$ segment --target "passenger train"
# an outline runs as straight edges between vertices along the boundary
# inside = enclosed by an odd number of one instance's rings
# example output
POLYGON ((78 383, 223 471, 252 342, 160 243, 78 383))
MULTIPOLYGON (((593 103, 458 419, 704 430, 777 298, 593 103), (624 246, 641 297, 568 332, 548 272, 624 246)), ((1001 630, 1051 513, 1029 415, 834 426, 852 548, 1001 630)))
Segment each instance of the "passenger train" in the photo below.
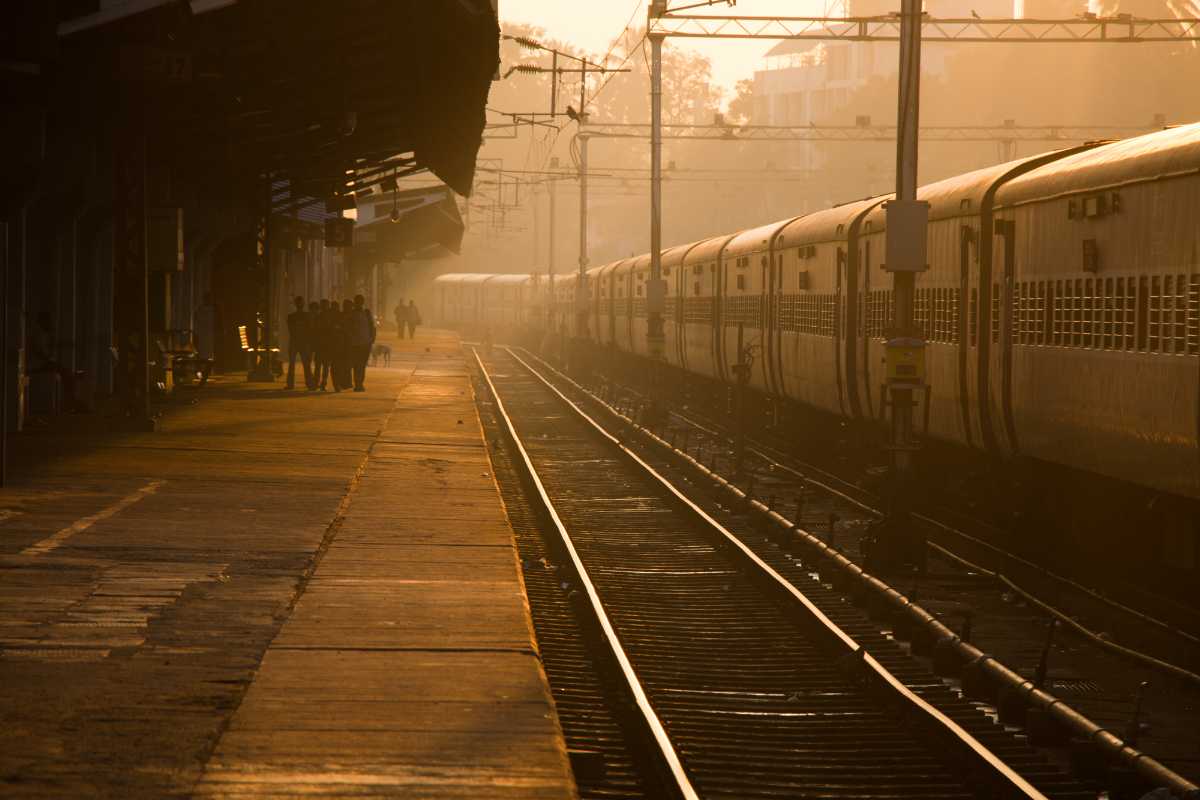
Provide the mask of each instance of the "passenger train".
MULTIPOLYGON (((1089 144, 992 166, 922 187, 918 198, 929 203, 928 270, 917 276, 916 319, 927 341, 928 410, 917 410, 926 436, 1001 457, 1022 456, 1103 475, 1177 497, 1200 498, 1200 123, 1115 142, 1089 144)), ((739 329, 757 348, 751 386, 768 397, 802 403, 855 421, 882 418, 883 346, 893 300, 891 274, 882 269, 886 231, 884 195, 667 249, 661 256, 666 287, 665 356, 672 366, 731 383, 739 329)), ((437 310, 445 323, 497 332, 537 325, 549 309, 567 332, 573 330, 578 279, 566 275, 548 287, 546 275, 449 274, 436 279, 437 310)), ((585 284, 591 340, 636 355, 647 356, 646 298, 651 258, 646 254, 588 269, 585 284)))

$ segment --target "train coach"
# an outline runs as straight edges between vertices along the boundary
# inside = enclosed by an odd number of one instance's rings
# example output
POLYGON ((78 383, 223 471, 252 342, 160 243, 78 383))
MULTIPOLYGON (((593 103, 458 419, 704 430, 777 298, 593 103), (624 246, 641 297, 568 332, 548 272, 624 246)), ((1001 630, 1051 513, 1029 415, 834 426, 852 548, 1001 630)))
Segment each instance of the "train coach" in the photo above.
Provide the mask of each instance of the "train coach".
MULTIPOLYGON (((999 457, 1028 456, 1190 499, 1200 496, 1200 123, 1112 143, 1095 143, 997 165, 921 187, 919 198, 929 203, 928 270, 918 277, 914 312, 927 345, 927 392, 918 413, 924 435, 999 457)), ((681 369, 731 383, 740 340, 753 358, 751 386, 768 397, 793 401, 858 421, 883 418, 883 346, 893 303, 891 274, 884 270, 886 195, 665 250, 661 261, 667 289, 664 326, 666 359, 681 369)), ((596 267, 588 272, 590 336, 597 342, 636 355, 646 355, 646 297, 651 259, 647 254, 596 267)), ((573 308, 574 277, 560 280, 553 301, 560 311, 573 308)), ((469 294, 460 316, 501 318, 502 307, 472 306, 469 294)), ((523 294, 526 310, 543 301, 544 290, 523 294)))

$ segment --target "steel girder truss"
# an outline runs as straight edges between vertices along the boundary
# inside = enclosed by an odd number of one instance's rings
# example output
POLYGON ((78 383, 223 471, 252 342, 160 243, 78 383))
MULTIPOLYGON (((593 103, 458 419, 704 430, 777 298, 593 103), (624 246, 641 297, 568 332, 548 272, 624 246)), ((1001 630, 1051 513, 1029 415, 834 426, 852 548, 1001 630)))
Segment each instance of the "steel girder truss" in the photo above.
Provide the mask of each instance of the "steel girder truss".
MULTIPOLYGON (((1071 19, 1025 19, 923 18, 921 35, 924 42, 985 42, 1130 43, 1171 41, 1200 42, 1200 18, 1143 19, 1123 14, 1110 17, 1086 15, 1071 19)), ((649 35, 692 38, 837 40, 895 42, 900 39, 900 19, 898 15, 836 18, 820 17, 763 17, 720 15, 669 14, 649 17, 649 35)))
MULTIPOLYGON (((896 141, 898 129, 893 125, 808 125, 786 126, 762 125, 713 125, 665 124, 661 126, 662 139, 716 141, 847 142, 896 141)), ((1120 138, 1149 132, 1160 126, 1014 125, 989 125, 921 126, 920 133, 921 141, 970 142, 986 142, 1055 141, 1078 142, 1120 138)), ((649 139, 651 135, 651 125, 647 123, 617 123, 595 122, 580 127, 579 137, 649 139)))

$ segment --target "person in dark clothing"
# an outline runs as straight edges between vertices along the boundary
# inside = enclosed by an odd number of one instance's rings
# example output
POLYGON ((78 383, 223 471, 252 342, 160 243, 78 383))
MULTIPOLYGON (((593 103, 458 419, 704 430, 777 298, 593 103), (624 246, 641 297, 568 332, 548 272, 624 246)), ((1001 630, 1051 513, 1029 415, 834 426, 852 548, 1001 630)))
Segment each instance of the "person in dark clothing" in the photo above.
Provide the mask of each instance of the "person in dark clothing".
POLYGON ((404 327, 408 322, 408 306, 404 305, 403 297, 402 296, 400 302, 396 303, 396 310, 391 312, 396 319, 396 331, 401 338, 404 338, 404 327))
POLYGON ((352 387, 351 376, 351 359, 347 337, 350 318, 354 310, 353 302, 347 298, 343 303, 340 311, 336 313, 332 362, 333 362, 333 379, 335 391, 339 392, 352 387))
POLYGON ((37 315, 35 324, 30 336, 29 361, 27 365, 27 374, 54 373, 59 374, 63 398, 68 409, 72 411, 83 410, 76 394, 76 373, 61 363, 58 355, 60 344, 57 340, 52 315, 46 311, 40 311, 37 315))
POLYGON ((332 308, 329 299, 321 299, 319 306, 319 310, 316 316, 316 358, 315 381, 320 391, 326 391, 332 371, 332 355, 334 347, 334 334, 336 309, 332 308))
POLYGON ((315 391, 318 385, 319 377, 318 358, 317 354, 320 347, 320 304, 316 301, 310 301, 308 305, 308 312, 310 336, 310 349, 308 362, 312 377, 309 387, 309 391, 315 391))
POLYGON ((288 367, 286 383, 286 389, 291 390, 295 388, 295 365, 297 357, 301 359, 306 389, 312 391, 314 387, 310 364, 312 346, 313 322, 306 308, 304 299, 298 296, 293 299, 295 310, 287 316, 288 338, 288 367))
POLYGON ((361 294, 355 296, 352 307, 347 317, 347 343, 353 371, 354 391, 359 392, 365 391, 365 373, 371 350, 376 338, 376 328, 373 314, 365 306, 365 299, 361 294))
POLYGON ((422 319, 414 301, 410 300, 407 309, 406 319, 408 330, 408 335, 410 339, 415 338, 416 327, 422 323, 422 319))

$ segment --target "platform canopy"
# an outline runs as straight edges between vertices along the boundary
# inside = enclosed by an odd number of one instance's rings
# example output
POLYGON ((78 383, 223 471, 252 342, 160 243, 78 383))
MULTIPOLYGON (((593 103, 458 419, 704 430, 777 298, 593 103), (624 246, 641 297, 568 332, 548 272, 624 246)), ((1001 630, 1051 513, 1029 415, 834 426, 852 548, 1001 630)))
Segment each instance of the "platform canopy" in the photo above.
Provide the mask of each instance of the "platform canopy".
POLYGON ((436 255, 460 252, 464 226, 457 204, 450 189, 444 185, 372 196, 370 203, 360 203, 358 208, 359 220, 355 233, 355 255, 365 252, 376 260, 398 262, 417 253, 426 258, 436 255))
POLYGON ((290 205, 307 199, 321 203, 359 189, 399 166, 407 173, 428 170, 459 194, 469 194, 485 121, 484 106, 498 62, 498 23, 490 0, 191 0, 78 0, 45 5, 37 0, 19 16, 34 36, 52 26, 55 44, 32 55, 40 70, 31 79, 53 106, 70 106, 73 95, 99 118, 143 114, 155 147, 167 147, 201 177, 215 168, 268 176, 291 187, 290 205))

